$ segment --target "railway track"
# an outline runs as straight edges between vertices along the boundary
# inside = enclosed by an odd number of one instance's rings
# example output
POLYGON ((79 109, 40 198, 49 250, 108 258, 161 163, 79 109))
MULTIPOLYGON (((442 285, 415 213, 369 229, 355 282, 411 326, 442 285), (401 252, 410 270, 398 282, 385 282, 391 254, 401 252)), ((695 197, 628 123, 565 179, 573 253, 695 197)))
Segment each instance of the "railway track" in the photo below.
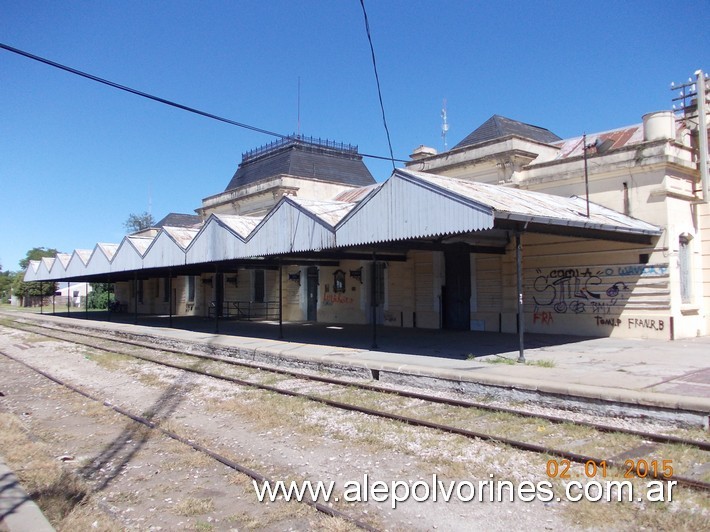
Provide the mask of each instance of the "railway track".
MULTIPOLYGON (((153 352, 175 354, 204 360, 220 362, 230 365, 289 377, 390 395, 456 407, 468 408, 497 413, 509 414, 523 418, 537 419, 556 424, 572 424, 576 426, 589 428, 602 432, 626 434, 639 437, 655 443, 687 445, 710 452, 710 441, 696 440, 637 430, 616 426, 577 420, 480 402, 438 396, 331 377, 313 374, 220 356, 189 352, 126 339, 84 332, 80 334, 52 327, 32 325, 35 333, 59 340, 66 340, 61 334, 84 337, 147 349, 153 352), (47 330, 55 331, 55 335, 48 334, 47 330)), ((67 341, 117 354, 129 354, 119 349, 113 349, 74 338, 67 341)), ((160 364, 164 362, 150 357, 144 359, 160 364)), ((27 330, 20 327, 15 327, 21 330, 27 330)))
MULTIPOLYGON (((175 432, 162 427, 158 424, 140 415, 133 413, 126 409, 103 400, 88 392, 17 358, 0 349, 0 354, 13 361, 31 370, 81 396, 96 402, 133 421, 158 432, 193 449, 206 455, 233 470, 243 474, 260 483, 274 483, 274 480, 213 450, 190 439, 183 437, 175 432)), ((380 530, 325 504, 305 498, 299 502, 312 507, 319 512, 328 516, 341 519, 360 529, 372 532, 380 530)))
MULTIPOLYGON (((293 379, 308 379, 334 388, 329 395, 338 395, 344 389, 362 391, 371 394, 384 394, 444 407, 452 407, 473 412, 490 412, 525 418, 560 426, 570 425, 594 430, 602 434, 616 433, 638 438, 636 448, 645 447, 649 443, 678 445, 704 452, 710 451, 710 442, 585 422, 574 421, 555 416, 543 415, 481 403, 450 399, 316 375, 308 375, 298 372, 230 359, 201 354, 189 354, 176 349, 159 348, 139 342, 88 334, 54 330, 54 334, 49 334, 45 328, 38 332, 36 325, 16 328, 55 339, 87 346, 96 349, 128 356, 163 366, 230 382, 237 385, 308 400, 334 408, 458 435, 503 444, 513 448, 553 457, 581 465, 623 470, 628 460, 613 457, 605 458, 508 437, 492 432, 483 432, 419 417, 408 416, 389 411, 336 400, 322 394, 304 393, 246 379, 265 372, 293 379), (242 378, 226 375, 221 372, 195 368, 167 360, 154 358, 161 353, 167 356, 189 357, 189 360, 200 359, 211 364, 227 364, 252 373, 242 378), (66 338, 66 336, 90 336, 103 342, 115 343, 118 347, 99 346, 84 340, 66 338), (128 351, 127 346, 150 350, 152 356, 128 351)), ((654 461, 640 458, 632 461, 633 466, 630 472, 627 464, 625 472, 641 478, 650 478, 676 481, 680 485, 706 492, 710 491, 710 483, 693 478, 672 474, 650 466, 654 461)))

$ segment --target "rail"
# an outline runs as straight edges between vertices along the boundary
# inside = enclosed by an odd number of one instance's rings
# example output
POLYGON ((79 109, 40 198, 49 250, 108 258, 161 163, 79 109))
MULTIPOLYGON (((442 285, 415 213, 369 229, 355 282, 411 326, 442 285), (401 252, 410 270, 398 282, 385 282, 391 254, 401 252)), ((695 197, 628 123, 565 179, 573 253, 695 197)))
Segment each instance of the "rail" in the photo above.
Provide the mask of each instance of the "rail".
MULTIPOLYGON (((266 320, 278 320, 279 316, 279 306, 277 301, 267 301, 263 302, 247 301, 222 301, 220 318, 230 318, 243 321, 266 320)), ((218 307, 216 300, 209 303, 208 312, 208 317, 214 318, 218 307)))

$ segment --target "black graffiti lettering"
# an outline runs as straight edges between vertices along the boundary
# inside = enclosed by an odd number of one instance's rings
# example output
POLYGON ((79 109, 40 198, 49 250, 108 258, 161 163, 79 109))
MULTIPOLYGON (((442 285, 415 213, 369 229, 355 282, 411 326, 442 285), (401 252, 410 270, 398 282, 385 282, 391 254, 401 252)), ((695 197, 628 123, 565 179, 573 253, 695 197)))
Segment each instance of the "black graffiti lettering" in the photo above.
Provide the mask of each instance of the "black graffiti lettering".
POLYGON ((546 276, 541 275, 535 279, 533 286, 536 292, 546 297, 543 299, 538 299, 537 295, 533 295, 533 299, 537 305, 546 306, 551 305, 555 301, 556 295, 556 291, 555 287, 550 285, 546 276))
POLYGON ((623 290, 628 290, 628 288, 626 284, 622 282, 616 282, 610 287, 606 290, 606 294, 610 297, 617 297, 620 291, 619 285, 623 285, 623 290))
POLYGON ((596 324, 598 326, 604 326, 604 325, 608 326, 617 327, 621 324, 622 320, 619 318, 606 318, 599 316, 595 316, 596 324))
POLYGON ((556 313, 566 313, 568 306, 566 302, 564 301, 559 301, 553 305, 553 309, 554 309, 556 313))
POLYGON ((574 268, 568 269, 559 269, 551 270, 549 274, 549 278, 560 278, 585 277, 591 277, 592 273, 589 267, 582 271, 581 270, 574 268))
POLYGON ((585 311, 585 305, 583 302, 579 301, 572 301, 569 306, 570 310, 571 310, 576 314, 584 313, 585 311))
POLYGON ((584 269, 576 268, 565 268, 552 269, 546 275, 539 269, 535 269, 538 274, 533 283, 533 300, 537 307, 551 307, 555 313, 565 313, 569 311, 579 314, 587 312, 603 314, 610 314, 610 307, 616 305, 620 299, 624 299, 620 294, 622 290, 628 290, 628 286, 622 282, 617 282, 606 288, 602 286, 606 283, 600 275, 607 275, 612 269, 599 270, 595 273, 588 267, 584 269), (604 300, 611 297, 611 301, 604 300))
POLYGON ((659 331, 663 331, 665 325, 663 320, 659 320, 646 318, 645 319, 637 318, 628 318, 628 329, 638 328, 642 328, 654 330, 659 331))

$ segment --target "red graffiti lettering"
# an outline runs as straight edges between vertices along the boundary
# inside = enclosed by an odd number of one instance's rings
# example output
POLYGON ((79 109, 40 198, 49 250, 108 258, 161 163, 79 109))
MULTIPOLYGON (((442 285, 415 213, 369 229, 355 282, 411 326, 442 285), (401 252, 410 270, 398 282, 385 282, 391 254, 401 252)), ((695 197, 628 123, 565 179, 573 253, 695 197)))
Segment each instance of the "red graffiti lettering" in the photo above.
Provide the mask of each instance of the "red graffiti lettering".
POLYGON ((539 323, 542 325, 549 325, 553 323, 554 319, 552 312, 544 311, 540 312, 534 312, 533 317, 533 324, 539 323))

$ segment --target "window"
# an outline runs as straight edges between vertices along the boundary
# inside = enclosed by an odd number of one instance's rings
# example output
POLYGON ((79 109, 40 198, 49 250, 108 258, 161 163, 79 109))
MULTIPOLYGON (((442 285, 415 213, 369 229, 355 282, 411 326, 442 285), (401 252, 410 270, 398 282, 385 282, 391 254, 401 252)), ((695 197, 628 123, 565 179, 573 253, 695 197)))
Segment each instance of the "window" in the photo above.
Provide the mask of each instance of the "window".
POLYGON ((375 306, 381 305, 385 303, 385 262, 377 262, 372 265, 373 271, 372 298, 372 304, 375 306))
POLYGON ((187 300, 191 302, 195 300, 195 276, 188 276, 188 289, 187 300))
POLYGON ((254 282, 253 287, 253 302, 264 302, 265 291, 264 274, 264 270, 253 270, 253 278, 254 282))
POLYGON ((336 270, 333 275, 334 275, 333 292, 338 293, 343 293, 346 291, 345 282, 345 272, 341 270, 336 270))
POLYGON ((688 304, 692 303, 692 279, 691 260, 690 243, 692 236, 685 233, 679 236, 679 258, 680 284, 681 300, 682 304, 688 304))

